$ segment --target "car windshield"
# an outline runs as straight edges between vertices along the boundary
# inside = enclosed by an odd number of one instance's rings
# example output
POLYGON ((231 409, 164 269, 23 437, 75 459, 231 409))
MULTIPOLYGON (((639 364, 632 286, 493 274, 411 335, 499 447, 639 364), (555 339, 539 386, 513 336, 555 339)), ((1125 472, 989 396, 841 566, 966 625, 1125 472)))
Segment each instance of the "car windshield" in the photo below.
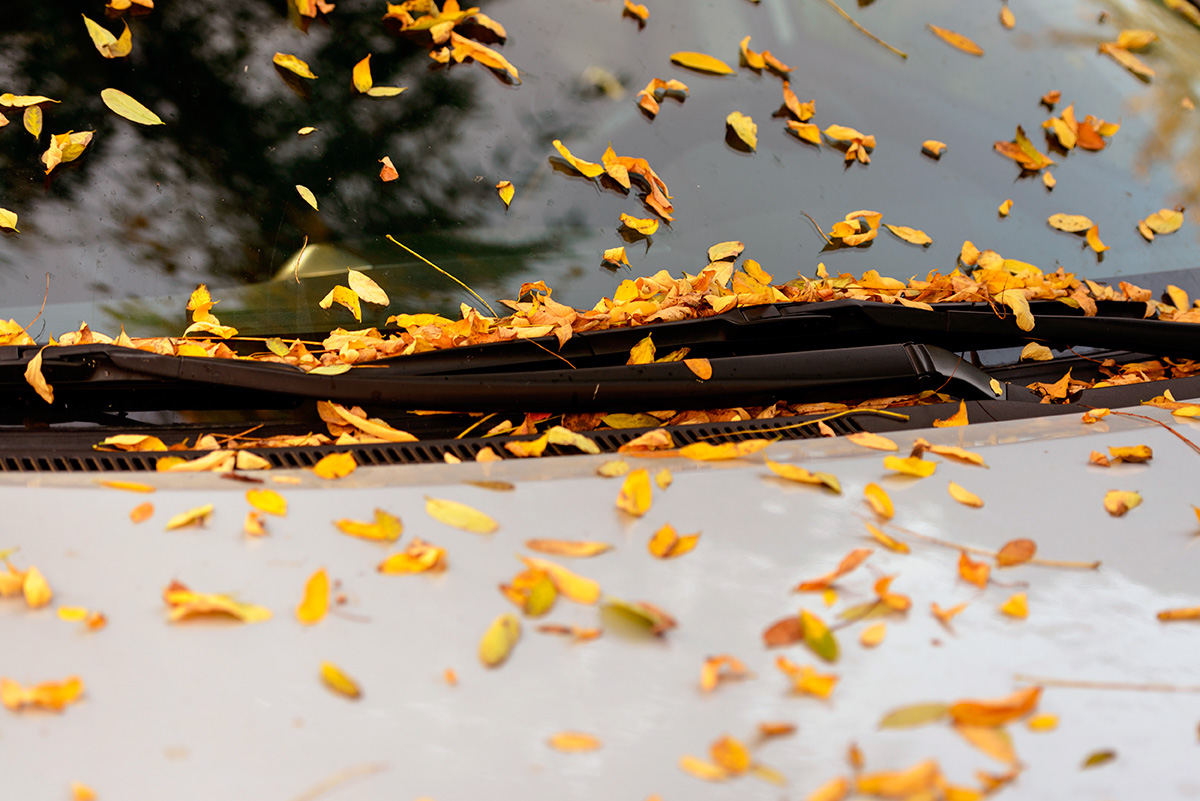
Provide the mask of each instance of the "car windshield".
POLYGON ((390 234, 490 299, 515 296, 522 282, 544 280, 569 305, 590 307, 627 277, 702 270, 709 245, 733 239, 779 283, 818 270, 907 278, 955 270, 964 239, 1050 271, 1061 266, 1084 277, 1138 275, 1194 267, 1196 228, 1146 242, 1137 223, 1160 208, 1195 207, 1200 185, 1200 138, 1193 104, 1200 57, 1200 31, 1181 14, 1155 2, 1085 0, 1024 5, 1010 29, 992 10, 956 3, 842 3, 846 12, 905 59, 860 32, 828 3, 784 0, 657 0, 645 25, 614 1, 547 4, 530 0, 480 0, 480 12, 416 3, 291 1, 149 3, 78 4, 89 20, 51 3, 22 3, 7 11, 0 41, 6 128, 0 132, 1 207, 19 218, 0 240, 0 317, 26 322, 46 308, 29 334, 40 341, 88 322, 96 330, 146 336, 181 333, 189 293, 203 282, 220 302, 221 319, 248 335, 325 330, 354 323, 345 308, 317 306, 349 267, 370 273, 392 298, 389 308, 364 308, 364 323, 381 325, 389 313, 457 310, 470 294, 387 239, 390 234), (604 151, 644 160, 669 190, 673 211, 663 214, 636 179, 629 193, 608 177, 584 178, 554 147, 555 140, 577 157, 599 164, 604 151), (910 244, 887 232, 860 247, 830 247, 822 233, 859 208, 880 212, 884 223, 924 230, 933 244, 910 244), (1120 123, 1095 149, 1067 148, 1045 122, 1071 106, 1075 117, 1120 123), (995 151, 993 143, 1012 141, 1018 125, 1055 164, 1033 171, 995 151), (1138 74, 1097 49, 1129 29, 1153 29, 1159 38, 1124 49, 1155 74, 1138 74), (1087 216, 1110 249, 1099 256, 1081 236, 1046 224, 1055 213, 1087 216), (102 92, 116 88, 161 118, 163 125, 141 125, 114 111, 102 92), (95 132, 78 157, 46 170, 45 154, 69 132, 95 132), (639 91, 655 78, 687 85, 686 95, 660 92, 656 116, 639 107, 639 91), (701 72, 672 62, 679 52, 703 53, 728 64, 732 74, 701 72), (974 56, 937 37, 926 22, 968 36, 985 54, 974 56), (816 110, 808 121, 783 111, 785 86, 816 110), (753 149, 726 122, 737 111, 758 125, 753 149), (368 55, 375 96, 353 83, 352 70, 368 55), (830 125, 856 129, 869 164, 856 157, 852 138, 835 141, 830 125), (661 223, 650 237, 620 225, 622 215, 661 223), (506 180, 516 191, 507 208, 496 186, 506 180), (921 147, 929 139, 946 145, 939 158, 921 147), (750 68, 765 50, 777 67, 750 68), (623 246, 628 264, 601 256, 623 246), (51 98, 25 112, 26 95, 51 98), (1039 101, 1051 91, 1062 93, 1052 109, 1039 101), (491 69, 489 51, 512 64, 491 69), (119 58, 126 24, 129 54, 119 58), (385 157, 396 174, 380 177, 385 157))

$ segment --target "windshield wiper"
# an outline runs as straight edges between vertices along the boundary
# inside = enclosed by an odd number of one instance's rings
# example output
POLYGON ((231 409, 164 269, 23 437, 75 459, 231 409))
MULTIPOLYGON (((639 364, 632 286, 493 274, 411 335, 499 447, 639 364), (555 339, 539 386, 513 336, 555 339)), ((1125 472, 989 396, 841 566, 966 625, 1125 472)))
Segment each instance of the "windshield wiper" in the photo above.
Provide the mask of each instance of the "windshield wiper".
MULTIPOLYGON (((1034 303, 1035 330, 1026 332, 985 304, 947 304, 932 311, 868 301, 842 300, 822 303, 753 306, 702 319, 579 333, 560 350, 552 337, 468 346, 375 361, 338 375, 313 375, 279 363, 228 359, 169 356, 109 345, 57 347, 43 350, 43 372, 64 404, 86 404, 90 409, 213 408, 280 408, 308 398, 403 408, 479 411, 644 409, 656 405, 760 405, 783 399, 793 402, 906 394, 935 389, 967 399, 997 399, 990 376, 956 353, 1017 346, 1033 340, 1060 347, 1090 346, 1186 358, 1200 356, 1200 325, 1140 319, 1144 303, 1102 302, 1100 315, 1088 318, 1058 302, 1034 303), (686 346, 689 358, 708 358, 713 377, 702 381, 682 362, 626 365, 630 348, 650 334, 661 356, 686 346)), ((23 378, 24 367, 38 348, 0 348, 0 395, 18 395, 33 405, 40 404, 23 378)), ((1031 400, 1029 391, 1014 386, 1004 394, 1011 399, 1031 400)))

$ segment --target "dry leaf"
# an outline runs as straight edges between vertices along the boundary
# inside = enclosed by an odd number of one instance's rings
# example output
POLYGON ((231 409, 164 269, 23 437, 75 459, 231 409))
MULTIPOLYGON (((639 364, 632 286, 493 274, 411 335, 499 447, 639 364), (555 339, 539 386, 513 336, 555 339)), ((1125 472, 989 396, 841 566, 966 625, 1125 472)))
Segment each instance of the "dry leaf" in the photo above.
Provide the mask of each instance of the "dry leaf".
POLYGON ((949 427, 964 426, 969 423, 965 400, 960 400, 960 405, 957 411, 952 415, 945 419, 938 419, 933 421, 933 427, 949 427))
POLYGON ((389 556, 377 566, 377 571, 386 574, 407 574, 425 572, 444 569, 446 560, 446 550, 433 545, 415 537, 409 544, 404 551, 393 554, 389 556))
POLYGON ((936 35, 944 41, 956 48, 971 55, 982 56, 985 52, 974 41, 962 35, 928 23, 928 28, 936 35))
POLYGON ((44 682, 28 688, 9 678, 0 678, 0 702, 11 711, 19 711, 25 707, 30 706, 52 711, 61 711, 66 705, 76 703, 84 691, 83 681, 73 675, 61 682, 44 682))
POLYGON ((260 606, 239 602, 223 594, 207 594, 194 592, 180 582, 174 581, 164 590, 163 597, 169 608, 168 617, 169 622, 177 622, 191 617, 213 615, 225 615, 245 623, 263 622, 273 617, 270 610, 260 606))
POLYGON ((605 169, 603 165, 585 161, 577 158, 563 145, 561 141, 556 139, 552 143, 555 148, 565 161, 584 176, 590 178, 595 178, 604 173, 605 169))
POLYGON ((836 476, 825 472, 811 472, 799 466, 775 462, 767 458, 764 463, 772 472, 781 477, 794 482, 815 485, 823 485, 837 494, 841 494, 841 485, 836 476))
POLYGON ((515 189, 513 185, 510 181, 504 180, 496 183, 496 188, 501 199, 507 209, 510 205, 515 195, 515 189))
POLYGON ((375 541, 390 542, 396 541, 403 532, 402 520, 377 507, 374 512, 375 519, 373 523, 347 519, 340 519, 333 521, 338 530, 347 535, 375 541))
POLYGON ((1126 49, 1111 42, 1106 42, 1099 45, 1098 52, 1107 55, 1134 75, 1147 81, 1156 75, 1155 71, 1141 60, 1126 49))
POLYGON ((250 505, 266 513, 278 516, 286 516, 287 510, 287 501, 278 492, 268 489, 251 489, 246 492, 246 499, 250 505))
POLYGON ((677 627, 677 623, 673 617, 660 608, 648 602, 642 601, 629 602, 613 597, 607 597, 602 608, 607 612, 617 613, 626 619, 647 627, 650 634, 660 636, 677 627))
POLYGON ((967 602, 961 603, 947 609, 943 609, 935 602, 931 604, 931 614, 944 626, 949 630, 951 620, 967 608, 967 602))
POLYGON ((999 14, 999 19, 1002 25, 1007 29, 1011 29, 1015 27, 1016 21, 1013 13, 1007 4, 1003 5, 999 14))
POLYGON ((602 747, 601 741, 594 736, 586 733, 566 731, 554 734, 548 740, 549 746, 558 751, 566 753, 579 753, 595 751, 602 747))
POLYGON ((166 525, 165 530, 169 531, 185 527, 203 525, 214 510, 214 504, 208 504, 193 508, 175 515, 169 519, 166 525))
POLYGON ((947 719, 950 715, 950 705, 934 702, 932 703, 920 703, 898 708, 884 715, 877 726, 881 729, 912 728, 926 725, 947 719))
POLYGON ((458 63, 470 58, 499 73, 508 80, 514 83, 520 84, 519 70, 499 53, 494 50, 451 31, 450 38, 452 48, 450 56, 458 63))
POLYGON ((722 680, 742 679, 751 675, 744 664, 728 653, 706 658, 701 670, 700 687, 703 692, 711 692, 722 680))
POLYGON ((1012 199, 1007 199, 999 206, 998 211, 1001 217, 1006 217, 1010 214, 1013 203, 1012 199))
MULTIPOLYGON (((316 198, 312 191, 305 186, 297 184, 295 187, 300 196, 315 210, 319 210, 316 198)), ((322 307, 328 309, 328 305, 322 307)))
POLYGON ((1028 614, 1028 609, 1027 594, 1023 592, 1014 594, 1003 603, 999 608, 1001 612, 1009 616, 1021 619, 1027 618, 1028 614))
POLYGON ((1139 229, 1144 228, 1142 232, 1147 240, 1153 240, 1154 234, 1168 234, 1177 231, 1181 226, 1184 219, 1182 211, 1175 209, 1168 209, 1164 208, 1139 221, 1139 229))
POLYGON ((867 627, 860 634, 860 642, 864 647, 873 648, 882 643, 886 635, 886 623, 882 622, 878 622, 867 627))
POLYGON ((949 493, 953 499, 964 505, 976 508, 981 508, 984 504, 983 500, 977 495, 967 490, 951 480, 948 486, 949 493))
POLYGON ((884 436, 865 431, 850 434, 845 437, 847 440, 861 446, 884 451, 898 451, 898 445, 892 440, 884 436))
POLYGON ((84 15, 82 15, 88 33, 98 51, 103 57, 108 59, 121 58, 129 55, 132 47, 131 31, 126 23, 123 32, 120 37, 116 37, 109 31, 84 15))
POLYGON ((624 246, 621 246, 613 248, 607 249, 603 252, 602 258, 602 262, 616 265, 623 264, 629 267, 629 263, 624 246))
POLYGON ((26 108, 23 114, 23 124, 27 131, 36 139, 40 138, 40 134, 43 126, 43 114, 40 106, 31 106, 26 108))
POLYGON ((521 556, 521 560, 531 570, 543 572, 548 575, 557 591, 567 598, 577 603, 588 605, 595 604, 600 598, 600 585, 593 580, 575 573, 556 563, 541 558, 521 556))
POLYGON ((42 347, 27 364, 24 373, 25 380, 46 403, 52 404, 54 399, 53 392, 53 386, 47 382, 42 372, 42 355, 46 346, 42 347))
POLYGON ((722 61, 713 57, 701 53, 684 51, 673 53, 670 57, 671 62, 683 67, 705 73, 723 75, 731 74, 735 71, 722 61))
POLYGON ((506 660, 520 638, 521 632, 521 625, 519 619, 511 613, 504 613, 497 617, 488 628, 479 644, 479 656, 482 663, 487 667, 497 667, 506 660))
POLYGON ((622 15, 631 17, 638 21, 639 27, 643 27, 648 20, 649 12, 645 5, 639 4, 635 4, 630 0, 625 0, 622 15))
POLYGON ((348 452, 329 454, 320 459, 312 469, 315 474, 322 478, 329 480, 340 479, 352 473, 357 468, 357 464, 352 453, 348 452))
POLYGON ((1043 713, 1029 718, 1026 723, 1027 728, 1031 731, 1040 732, 1051 731, 1057 728, 1059 720, 1057 715, 1049 713, 1043 713))
POLYGON ((783 656, 778 656, 776 662, 776 667, 793 681, 793 689, 797 692, 814 695, 820 698, 828 698, 832 693, 840 677, 833 674, 820 674, 812 666, 795 664, 783 656))
POLYGON ((1164 610, 1157 613, 1157 620, 1164 622, 1200 620, 1200 607, 1192 607, 1188 608, 1179 608, 1164 610))
POLYGON ((911 552, 911 548, 905 543, 895 539, 870 523, 864 523, 876 541, 895 552, 907 554, 911 552))
POLYGON ((990 574, 990 567, 986 562, 972 560, 964 549, 960 554, 958 566, 959 573, 962 579, 981 588, 986 588, 990 574))
POLYGON ((968 743, 992 758, 1010 765, 1016 765, 1018 761, 1013 745, 1011 736, 1006 730, 992 727, 974 726, 955 724, 952 728, 968 743))
POLYGON ((1100 240, 1098 232, 1098 225, 1094 225, 1088 229, 1085 236, 1087 244, 1096 253, 1101 253, 1111 248, 1100 240))
POLYGON ((1072 215, 1059 213, 1049 217, 1048 221, 1051 226, 1058 230, 1072 233, 1076 233, 1084 231, 1094 226, 1093 221, 1088 217, 1081 215, 1072 215))
POLYGON ((630 472, 625 479, 616 501, 617 508, 632 515, 640 517, 648 511, 652 502, 652 492, 648 470, 640 468, 630 472))
POLYGON ((1120 517, 1130 510, 1136 507, 1142 503, 1142 498, 1139 493, 1131 491, 1110 490, 1105 494, 1104 503, 1105 509, 1114 517, 1120 517))
POLYGON ((161 125, 165 124, 159 116, 129 95, 116 89, 106 88, 101 91, 101 97, 105 105, 116 114, 130 121, 143 125, 161 125))
POLYGON ((52 601, 54 594, 44 576, 36 566, 32 566, 25 572, 22 589, 25 601, 28 607, 34 609, 44 607, 52 601))
POLYGON ((726 125, 736 136, 742 142, 752 151, 756 149, 758 128, 751 118, 735 110, 726 117, 726 125))
POLYGON ((943 142, 936 140, 927 140, 922 143, 922 152, 936 159, 940 159, 941 155, 946 151, 947 145, 943 142))
POLYGON ((886 224, 883 226, 899 238, 909 243, 924 246, 931 245, 933 241, 926 233, 920 230, 903 226, 897 226, 886 224))
POLYGON ((1005 698, 994 700, 966 700, 957 702, 951 706, 949 712, 955 722, 963 725, 992 727, 1001 726, 1027 715, 1035 709, 1040 698, 1042 687, 1032 686, 1020 690, 1005 698))
POLYGON ((8 209, 0 208, 0 229, 7 229, 19 234, 19 230, 17 229, 18 215, 8 209))
POLYGON ((831 587, 836 580, 860 566, 874 551, 869 548, 853 549, 843 558, 835 569, 829 573, 816 579, 802 582, 795 587, 794 591, 801 592, 822 591, 831 587))
POLYGON ((613 548, 612 544, 590 541, 573 541, 550 539, 529 539, 525 541, 525 546, 531 550, 553 555, 580 558, 592 557, 607 552, 613 548))
POLYGON ((1048 347, 1036 342, 1029 342, 1023 348, 1020 355, 1020 360, 1047 361, 1054 358, 1052 353, 1048 347))
POLYGON ((380 179, 384 182, 389 182, 398 179, 399 175, 390 157, 386 156, 378 161, 383 165, 380 171, 380 179))
POLYGON ((757 452, 772 444, 773 440, 759 439, 751 439, 715 445, 704 442, 697 442, 679 449, 678 454, 683 457, 699 461, 720 461, 740 458, 757 452))
POLYGON ((150 518, 154 512, 154 504, 146 502, 133 508, 130 512, 130 518, 133 523, 140 523, 150 518))
POLYGON ((922 478, 930 476, 935 472, 937 463, 924 460, 918 457, 911 457, 886 456, 884 460, 884 467, 902 474, 922 478))
POLYGON ((690 755, 686 755, 680 758, 679 767, 684 771, 703 780, 715 782, 726 781, 729 777, 728 772, 720 766, 690 755))
POLYGON ((859 793, 887 798, 902 799, 933 797, 935 788, 940 781, 944 781, 937 763, 932 760, 926 760, 904 771, 890 771, 861 774, 856 781, 856 788, 859 793))
POLYGON ((699 540, 700 532, 680 537, 671 524, 665 524, 657 530, 648 543, 648 550, 654 556, 660 559, 669 559, 684 555, 694 549, 699 540))
POLYGON ((320 675, 324 683, 333 691, 348 698, 355 699, 361 697, 361 689, 357 682, 335 665, 329 662, 322 662, 320 666, 320 675))
POLYGON ((684 358, 683 363, 688 369, 701 380, 707 380, 712 377, 713 371, 710 361, 705 358, 694 358, 688 359, 684 358))
POLYGON ((316 79, 318 76, 313 73, 306 62, 293 55, 276 52, 272 59, 274 64, 301 77, 309 79, 316 79))
POLYGON ((997 553, 996 560, 998 567, 1006 567, 1019 565, 1029 561, 1035 556, 1037 549, 1036 543, 1029 539, 1022 538, 1007 542, 997 553))
POLYGON ((850 785, 847 779, 843 777, 838 777, 827 782, 816 789, 807 797, 806 801, 843 801, 849 793, 850 785))

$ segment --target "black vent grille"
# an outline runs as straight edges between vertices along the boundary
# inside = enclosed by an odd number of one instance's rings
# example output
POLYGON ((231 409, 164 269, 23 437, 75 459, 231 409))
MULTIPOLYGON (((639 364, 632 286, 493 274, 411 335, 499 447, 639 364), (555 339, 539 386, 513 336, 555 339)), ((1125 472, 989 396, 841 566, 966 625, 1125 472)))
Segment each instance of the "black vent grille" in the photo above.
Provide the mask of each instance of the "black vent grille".
MULTIPOLYGON (((418 442, 336 446, 248 449, 271 462, 273 469, 309 469, 326 454, 351 451, 361 466, 444 463, 447 453, 465 462, 473 461, 481 449, 490 446, 501 456, 510 456, 503 446, 505 442, 534 437, 493 437, 483 438, 430 440, 418 442)), ((42 449, 39 453, 19 452, 0 455, 0 472, 11 473, 49 472, 62 473, 154 472, 157 459, 165 455, 161 452, 106 452, 42 449)), ((716 444, 765 436, 787 439, 813 439, 821 437, 815 425, 796 428, 782 428, 814 418, 785 417, 775 419, 689 425, 668 428, 676 443, 681 446, 703 441, 716 444)), ((586 432, 604 452, 611 453, 651 428, 586 432)), ((826 422, 839 436, 864 430, 852 417, 844 416, 826 422)), ((576 448, 551 445, 545 451, 546 455, 578 455, 576 448)), ((169 454, 192 459, 206 452, 173 451, 169 454)))

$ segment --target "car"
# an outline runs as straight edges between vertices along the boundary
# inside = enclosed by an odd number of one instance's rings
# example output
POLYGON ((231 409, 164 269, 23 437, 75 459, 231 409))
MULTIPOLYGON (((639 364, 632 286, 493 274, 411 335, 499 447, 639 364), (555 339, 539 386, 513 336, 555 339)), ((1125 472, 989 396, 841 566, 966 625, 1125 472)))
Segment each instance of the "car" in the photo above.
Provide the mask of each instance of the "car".
POLYGON ((1200 35, 1192 5, 1098 2, 990 8, 784 2, 529 3, 273 4, 112 0, 75 18, 49 3, 13 11, 0 35, 5 57, 0 330, 0 463, 6 524, 1 540, 0 767, 13 798, 357 798, 769 798, 1194 797, 1196 596, 1192 545, 1200 520, 1194 476, 1200 411, 1200 281, 1194 251, 1196 119, 1191 78, 1200 35))

